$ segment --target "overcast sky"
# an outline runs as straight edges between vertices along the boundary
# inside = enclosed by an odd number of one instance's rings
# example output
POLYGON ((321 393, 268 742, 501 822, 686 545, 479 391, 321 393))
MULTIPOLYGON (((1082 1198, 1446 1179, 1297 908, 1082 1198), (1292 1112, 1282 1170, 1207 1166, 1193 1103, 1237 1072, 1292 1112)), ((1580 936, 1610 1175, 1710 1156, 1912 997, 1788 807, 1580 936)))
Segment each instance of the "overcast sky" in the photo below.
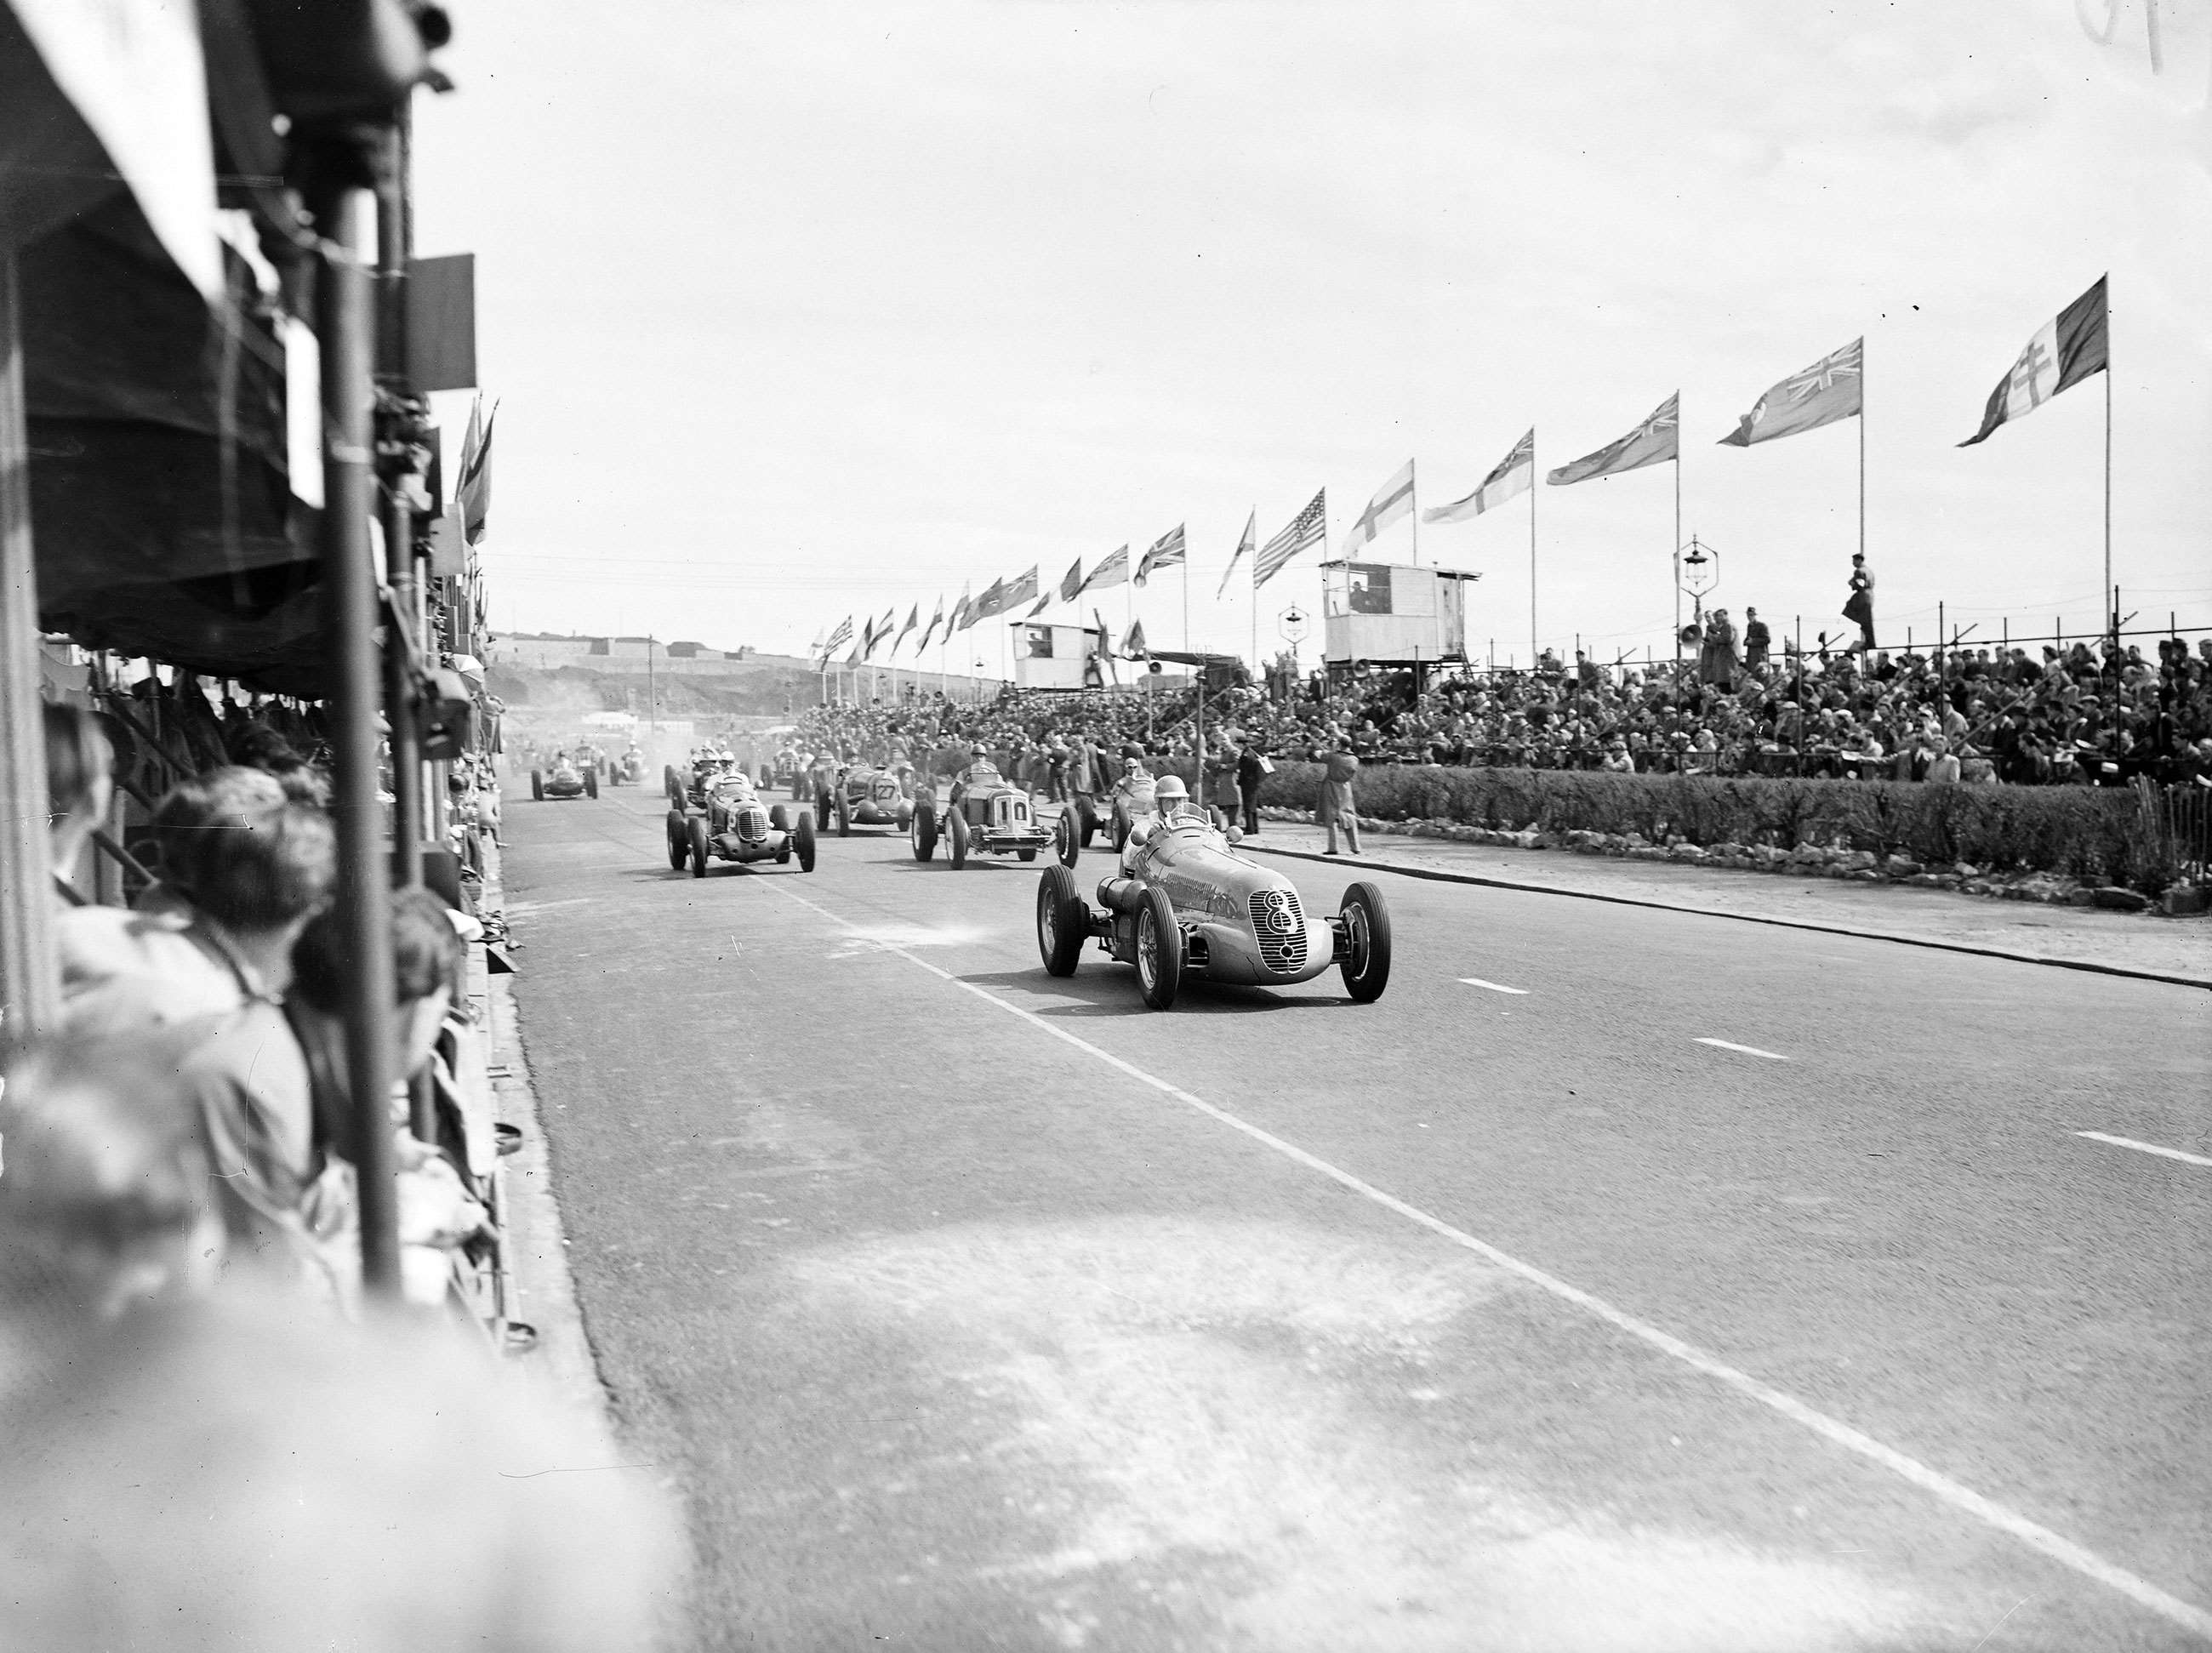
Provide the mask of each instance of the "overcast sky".
MULTIPOLYGON (((1867 340, 1868 542, 1885 633, 1932 633, 1939 600, 1983 630, 2094 627, 2102 550, 2105 380, 2093 380, 1966 450, 1986 396, 2033 331, 2109 270, 2113 311, 2115 574, 2126 607, 2212 625, 2212 0, 2160 0, 2163 74, 2148 66, 2143 0, 2123 0, 2111 43, 2091 40, 2071 0, 1775 5, 1771 0, 1584 0, 1579 4, 1197 3, 830 6, 713 0, 468 0, 445 62, 461 89, 420 107, 420 250, 479 254, 480 366, 500 411, 489 550, 495 629, 639 632, 794 652, 847 613, 899 610, 1041 564, 1043 579, 1188 522, 1192 641, 1249 647, 1249 582, 1212 594, 1250 509, 1264 538, 1326 484, 1333 553, 1375 487, 1413 456, 1425 507, 1464 495, 1532 423, 1543 469, 1612 441, 1679 386, 1684 411, 1683 528, 1722 552, 1721 605, 1834 629, 1856 532, 1858 428, 1851 422, 1747 450, 1714 445, 1766 387, 1863 333, 1867 340)), ((1535 493, 1540 640, 1665 653, 1672 619, 1673 467, 1535 493)), ((1420 560, 1481 571, 1470 633, 1525 662, 1530 639, 1528 501, 1420 533, 1420 560)), ((1283 608, 1319 600, 1313 555, 1260 594, 1266 647, 1283 608)), ((1166 577, 1136 599, 1156 645, 1182 640, 1182 582, 1166 577)), ((955 653, 998 662, 988 625, 955 653)), ((1403 527, 1376 549, 1409 556, 1403 527)))

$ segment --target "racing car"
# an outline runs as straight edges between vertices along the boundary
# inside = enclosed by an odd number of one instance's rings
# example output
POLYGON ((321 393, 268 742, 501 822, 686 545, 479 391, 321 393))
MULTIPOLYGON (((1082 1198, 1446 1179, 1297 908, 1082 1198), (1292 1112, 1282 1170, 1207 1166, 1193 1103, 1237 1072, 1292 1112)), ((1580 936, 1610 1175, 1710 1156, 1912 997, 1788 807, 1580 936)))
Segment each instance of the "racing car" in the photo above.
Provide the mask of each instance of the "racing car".
POLYGON ((898 775, 892 771, 855 765, 845 770, 817 803, 817 816, 825 827, 833 817, 840 836, 849 836, 854 826, 894 827, 902 832, 908 831, 916 806, 898 775))
POLYGON ((949 861, 955 869, 964 867, 970 853, 1014 854, 1024 863, 1034 861, 1039 850, 1057 844, 1063 864, 1073 860, 1074 838, 1042 824, 1028 793, 1006 782, 994 768, 972 769, 965 783, 955 788, 952 800, 940 813, 931 787, 916 799, 908 831, 915 860, 927 862, 933 860, 940 835, 947 841, 949 861))
POLYGON ((1336 966, 1351 998, 1362 1005, 1379 999, 1389 978, 1391 926, 1382 892, 1372 883, 1355 882, 1346 889, 1336 914, 1315 920, 1306 913, 1295 886, 1285 877, 1235 852, 1234 837, 1193 811, 1136 823, 1137 848, 1124 871, 1100 882, 1094 910, 1064 863, 1047 867, 1038 889, 1036 919, 1039 950, 1048 973, 1058 977, 1073 975, 1087 941, 1096 939, 1105 956, 1134 966, 1145 1004, 1158 1011, 1172 1007, 1183 981, 1191 975, 1231 985, 1280 986, 1311 980, 1336 966))
POLYGON ((571 799, 580 795, 596 799, 599 793, 596 763, 578 763, 568 753, 557 754, 550 773, 535 767, 532 771, 532 789, 533 800, 571 799))
POLYGON ((672 804, 665 820, 671 869, 681 871, 688 861, 694 878, 706 878, 710 860, 749 863, 769 860, 782 866, 796 856, 802 872, 811 872, 816 863, 816 837, 811 818, 781 802, 771 808, 762 804, 752 781, 741 770, 716 774, 704 782, 699 805, 672 804))

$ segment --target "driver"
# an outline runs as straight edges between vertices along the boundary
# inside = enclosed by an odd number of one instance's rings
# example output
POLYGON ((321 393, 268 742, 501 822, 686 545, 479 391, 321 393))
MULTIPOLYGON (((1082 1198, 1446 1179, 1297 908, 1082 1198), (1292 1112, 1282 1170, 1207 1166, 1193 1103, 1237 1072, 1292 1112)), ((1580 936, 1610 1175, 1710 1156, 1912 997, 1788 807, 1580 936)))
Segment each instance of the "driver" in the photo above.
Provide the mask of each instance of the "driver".
POLYGON ((951 805, 957 806, 972 786, 1000 781, 1002 778, 986 745, 978 741, 970 747, 969 765, 957 777, 951 801, 951 805))
POLYGON ((1133 871, 1139 850, 1156 832, 1170 828, 1180 819, 1184 823, 1202 823, 1202 818, 1189 811, 1190 799, 1187 784, 1178 776, 1171 774, 1160 777, 1155 784, 1153 811, 1138 821, 1121 849, 1121 867, 1125 875, 1133 871))

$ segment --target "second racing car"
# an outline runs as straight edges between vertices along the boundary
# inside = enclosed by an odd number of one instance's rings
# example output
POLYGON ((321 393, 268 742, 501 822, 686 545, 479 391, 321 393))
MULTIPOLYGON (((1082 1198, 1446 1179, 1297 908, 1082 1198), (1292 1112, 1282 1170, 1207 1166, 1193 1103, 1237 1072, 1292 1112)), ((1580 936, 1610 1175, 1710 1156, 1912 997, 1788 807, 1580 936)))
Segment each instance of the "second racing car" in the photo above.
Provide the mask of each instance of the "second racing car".
POLYGON ((816 863, 816 838, 812 818, 787 804, 763 805, 750 779, 739 769, 716 773, 701 785, 699 803, 672 803, 666 817, 667 848, 672 868, 681 871, 688 863, 695 878, 706 878, 710 860, 745 864, 769 860, 781 866, 796 858, 802 872, 811 872, 816 863))

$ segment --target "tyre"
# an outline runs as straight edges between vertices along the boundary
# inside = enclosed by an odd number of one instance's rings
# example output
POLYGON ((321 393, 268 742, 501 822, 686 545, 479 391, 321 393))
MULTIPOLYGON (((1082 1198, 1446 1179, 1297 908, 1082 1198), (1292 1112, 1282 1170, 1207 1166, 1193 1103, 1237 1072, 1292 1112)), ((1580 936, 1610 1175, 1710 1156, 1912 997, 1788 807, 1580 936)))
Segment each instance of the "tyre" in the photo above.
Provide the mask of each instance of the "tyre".
POLYGON ((672 766, 667 766, 665 771, 665 781, 666 793, 671 803, 680 807, 686 802, 685 790, 682 781, 672 766))
POLYGON ((708 855, 707 823, 702 817, 690 817, 688 822, 688 838, 691 871, 696 879, 707 877, 708 855))
POLYGON ((1118 855, 1125 847, 1131 830, 1131 823, 1127 811, 1118 801, 1115 807, 1112 818, 1112 842, 1115 852, 1118 855))
POLYGON ((1079 890, 1073 875, 1066 866, 1056 862, 1047 867, 1039 885, 1036 907, 1037 935, 1041 956, 1048 973, 1058 978, 1073 975, 1090 931, 1089 909, 1079 890))
POLYGON ((926 803, 917 807, 912 821, 910 836, 915 857, 918 861, 927 862, 933 859, 938 838, 938 823, 934 807, 926 803))
POLYGON ((545 798, 542 772, 534 769, 532 772, 532 794, 534 801, 544 801, 545 798))
POLYGON ((1018 860, 1024 864, 1030 864, 1035 862, 1038 851, 1034 846, 1018 848, 1016 852, 1018 860))
POLYGON ((682 871, 689 854, 689 836, 685 817, 680 810, 672 809, 666 818, 666 836, 672 870, 682 871))
POLYGON ((950 862, 956 870, 964 867, 968 853, 970 834, 963 810, 956 808, 949 813, 950 862))
POLYGON ((841 788, 836 795, 834 806, 838 834, 841 837, 849 836, 852 826, 852 811, 849 796, 841 788))
POLYGON ((1346 932, 1346 949, 1340 965, 1346 989, 1355 1003, 1370 1003, 1380 999, 1390 974, 1392 939, 1388 908, 1379 887, 1364 880, 1348 886, 1340 909, 1346 932))
POLYGON ((786 805, 780 803, 771 806, 769 813, 770 825, 774 830, 788 833, 792 829, 792 822, 789 810, 786 805))
POLYGON ((1071 870, 1078 864, 1083 837, 1073 806, 1062 811, 1055 833, 1055 855, 1060 865, 1071 870))
POLYGON ((595 800, 599 798, 599 786, 598 771, 595 768, 586 771, 584 776, 584 786, 586 797, 595 800))
POLYGON ((1183 939, 1169 897, 1158 887, 1148 885, 1136 918, 1135 963, 1146 1005, 1157 1011, 1171 1008, 1179 990, 1184 963, 1183 939))
POLYGON ((802 872, 811 873, 816 866, 817 842, 812 819, 808 817, 801 817, 793 829, 793 846, 802 872))
POLYGON ((792 801, 796 802, 803 802, 805 797, 805 777, 802 772, 793 775, 791 783, 792 801))
POLYGON ((831 797, 826 789, 817 789, 814 796, 813 817, 818 830, 830 825, 832 815, 831 797))
POLYGON ((1074 804, 1079 820, 1080 848, 1088 849, 1098 829, 1099 822, 1095 806, 1088 796, 1079 796, 1074 804))

